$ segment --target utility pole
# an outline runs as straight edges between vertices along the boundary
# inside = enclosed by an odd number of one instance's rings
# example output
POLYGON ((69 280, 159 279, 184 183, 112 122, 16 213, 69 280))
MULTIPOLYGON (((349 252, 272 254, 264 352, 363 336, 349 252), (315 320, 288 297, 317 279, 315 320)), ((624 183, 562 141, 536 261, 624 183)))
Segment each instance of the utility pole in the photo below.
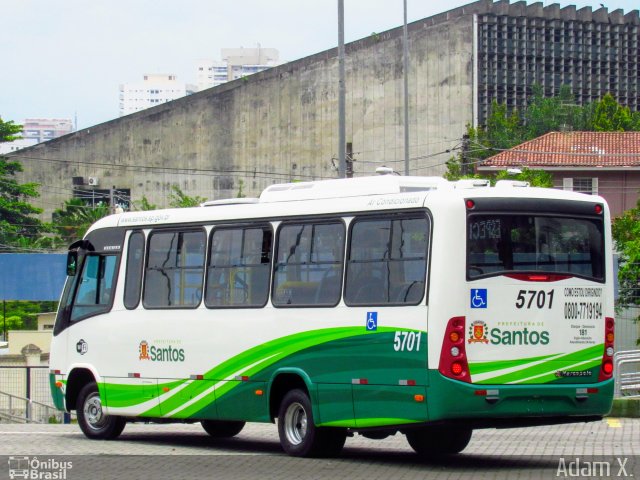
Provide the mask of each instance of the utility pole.
POLYGON ((465 133, 462 137, 461 154, 461 174, 464 176, 472 173, 471 168, 468 157, 469 150, 470 144, 470 139, 469 135, 465 133))
POLYGON ((409 176, 409 131, 408 94, 408 68, 409 64, 408 59, 408 40, 407 17, 407 0, 404 0, 404 13, 403 36, 403 63, 404 97, 404 165, 405 175, 409 176))
POLYGON ((109 210, 111 214, 115 213, 114 194, 115 186, 112 186, 109 190, 109 210))
POLYGON ((354 163, 353 154, 353 144, 350 142, 346 144, 346 178, 352 178, 354 173, 353 168, 353 161, 354 163))
POLYGON ((345 114, 346 89, 345 88, 345 58, 344 35, 344 0, 338 0, 338 55, 339 71, 338 114, 339 118, 338 147, 339 169, 339 178, 345 178, 346 172, 346 137, 345 114))

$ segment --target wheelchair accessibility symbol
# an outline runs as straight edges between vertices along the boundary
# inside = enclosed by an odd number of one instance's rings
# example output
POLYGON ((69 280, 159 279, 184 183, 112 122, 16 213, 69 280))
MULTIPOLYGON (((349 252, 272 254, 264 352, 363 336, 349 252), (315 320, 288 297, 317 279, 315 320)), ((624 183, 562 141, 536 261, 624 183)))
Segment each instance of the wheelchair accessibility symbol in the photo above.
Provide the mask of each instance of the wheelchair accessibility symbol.
POLYGON ((487 308, 487 289, 471 289, 470 294, 470 307, 475 309, 482 308, 487 308))
POLYGON ((366 326, 366 330, 369 331, 376 331, 377 329, 377 312, 367 312, 366 326))

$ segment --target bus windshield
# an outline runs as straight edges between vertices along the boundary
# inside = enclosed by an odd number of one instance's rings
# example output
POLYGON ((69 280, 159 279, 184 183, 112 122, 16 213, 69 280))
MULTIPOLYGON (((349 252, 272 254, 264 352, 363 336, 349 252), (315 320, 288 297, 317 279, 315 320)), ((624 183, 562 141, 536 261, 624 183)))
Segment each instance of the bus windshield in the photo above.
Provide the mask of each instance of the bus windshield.
POLYGON ((467 278, 471 279, 502 274, 510 272, 545 272, 571 275, 604 282, 604 260, 603 223, 600 219, 578 218, 570 218, 557 216, 522 214, 480 214, 469 216, 467 222, 467 278))

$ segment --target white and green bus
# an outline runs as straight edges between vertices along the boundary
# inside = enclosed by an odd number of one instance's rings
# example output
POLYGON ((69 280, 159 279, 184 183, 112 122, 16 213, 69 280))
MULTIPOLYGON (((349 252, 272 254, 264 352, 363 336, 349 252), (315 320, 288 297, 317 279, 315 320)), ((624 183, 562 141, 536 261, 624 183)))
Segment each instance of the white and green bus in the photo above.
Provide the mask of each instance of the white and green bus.
POLYGON ((69 247, 67 280, 61 300, 51 350, 51 386, 56 407, 76 412, 81 429, 91 439, 117 438, 128 421, 199 422, 213 438, 238 435, 246 422, 277 422, 281 445, 288 454, 299 456, 337 455, 353 432, 375 439, 401 432, 420 455, 457 453, 466 447, 474 429, 530 426, 598 420, 610 410, 613 393, 613 274, 609 208, 601 197, 548 189, 531 188, 519 182, 447 181, 438 178, 385 176, 272 185, 259 198, 208 202, 196 208, 120 213, 97 221, 82 240, 69 247))

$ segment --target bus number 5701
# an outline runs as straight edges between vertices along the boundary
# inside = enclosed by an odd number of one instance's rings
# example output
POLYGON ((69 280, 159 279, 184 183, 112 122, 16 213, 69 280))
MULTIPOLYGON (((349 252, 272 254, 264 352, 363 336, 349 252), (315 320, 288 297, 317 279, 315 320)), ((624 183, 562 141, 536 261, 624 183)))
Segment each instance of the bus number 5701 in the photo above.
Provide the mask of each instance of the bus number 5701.
POLYGON ((515 304, 516 308, 520 309, 524 308, 529 309, 536 306, 538 309, 542 309, 546 306, 551 310, 553 302, 554 289, 547 292, 543 290, 520 290, 517 296, 517 299, 515 304))
POLYGON ((394 351, 419 351, 420 349, 421 332, 417 332, 396 331, 394 339, 394 351))

